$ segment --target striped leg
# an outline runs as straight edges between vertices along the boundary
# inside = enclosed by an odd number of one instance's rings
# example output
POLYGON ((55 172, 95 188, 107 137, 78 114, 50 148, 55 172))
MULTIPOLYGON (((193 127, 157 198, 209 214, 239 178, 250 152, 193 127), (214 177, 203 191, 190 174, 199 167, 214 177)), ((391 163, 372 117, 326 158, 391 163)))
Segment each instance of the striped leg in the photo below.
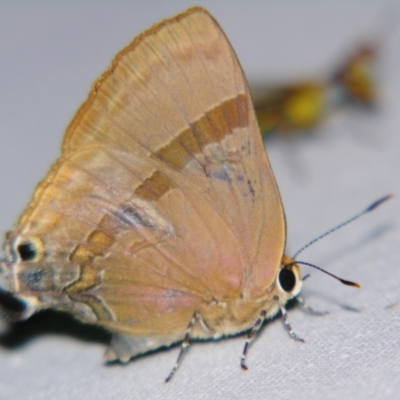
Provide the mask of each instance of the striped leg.
POLYGON ((247 370, 248 368, 245 363, 247 353, 249 345, 258 331, 261 327, 266 316, 266 311, 264 310, 262 311, 261 311, 260 315, 251 329, 246 340, 243 351, 241 359, 240 365, 243 370, 247 370))
POLYGON ((291 327, 290 322, 289 324, 287 313, 285 308, 283 304, 280 304, 280 308, 284 324, 285 327, 291 338, 292 338, 297 341, 304 342, 304 340, 296 335, 296 334, 291 327))
POLYGON ((174 366, 165 381, 167 383, 172 379, 178 368, 180 364, 186 350, 190 344, 190 337, 191 331, 195 323, 198 322, 203 330, 210 333, 210 331, 201 315, 197 312, 195 312, 188 325, 181 347, 180 352, 174 366))

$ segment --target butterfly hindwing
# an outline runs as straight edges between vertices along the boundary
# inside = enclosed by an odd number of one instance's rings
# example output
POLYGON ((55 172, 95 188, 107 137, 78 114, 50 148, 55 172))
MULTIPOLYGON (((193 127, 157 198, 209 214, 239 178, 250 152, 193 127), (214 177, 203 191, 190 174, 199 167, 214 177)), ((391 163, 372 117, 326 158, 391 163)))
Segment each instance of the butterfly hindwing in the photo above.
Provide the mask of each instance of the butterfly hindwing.
MULTIPOLYGON (((41 287, 41 305, 69 310, 85 321, 97 323, 115 332, 142 337, 149 335, 181 338, 194 312, 216 301, 228 301, 241 297, 260 296, 273 281, 282 256, 285 238, 284 216, 276 184, 263 148, 246 81, 233 49, 215 20, 204 10, 195 8, 157 25, 137 38, 116 56, 111 66, 94 85, 88 99, 82 106, 68 128, 63 144, 63 152, 46 179, 40 184, 33 200, 21 218, 13 237, 18 241, 40 238, 44 249, 40 267, 49 277, 41 287)), ((38 271, 38 265, 33 263, 26 268, 38 271)), ((156 339, 157 346, 172 340, 156 339)))

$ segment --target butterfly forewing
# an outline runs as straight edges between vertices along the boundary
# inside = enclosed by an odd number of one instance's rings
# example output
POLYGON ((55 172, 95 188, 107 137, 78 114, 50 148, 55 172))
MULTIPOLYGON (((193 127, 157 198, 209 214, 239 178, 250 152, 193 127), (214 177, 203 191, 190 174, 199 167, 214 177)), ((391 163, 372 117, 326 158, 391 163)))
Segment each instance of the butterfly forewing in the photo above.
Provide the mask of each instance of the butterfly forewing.
POLYGON ((216 300, 223 301, 261 296, 273 282, 282 256, 285 238, 284 216, 276 184, 264 151, 244 75, 232 48, 216 21, 204 10, 195 8, 157 25, 137 38, 116 56, 111 66, 95 84, 91 93, 69 126, 64 140, 62 156, 53 167, 46 180, 41 183, 32 202, 21 218, 12 240, 41 239, 44 250, 41 268, 49 272, 51 284, 40 288, 44 305, 71 310, 82 319, 108 326, 111 330, 137 335, 158 335, 183 334, 194 312, 216 300))

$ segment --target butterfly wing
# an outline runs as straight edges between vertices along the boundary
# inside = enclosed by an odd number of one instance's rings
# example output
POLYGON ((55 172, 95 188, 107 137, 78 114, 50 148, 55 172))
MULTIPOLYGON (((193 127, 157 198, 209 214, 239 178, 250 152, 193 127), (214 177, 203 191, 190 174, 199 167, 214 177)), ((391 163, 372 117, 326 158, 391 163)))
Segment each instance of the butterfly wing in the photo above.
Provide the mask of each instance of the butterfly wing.
POLYGON ((112 331, 141 337, 183 334, 194 312, 203 304, 242 297, 257 298, 273 283, 283 253, 285 234, 284 216, 276 183, 262 144, 246 81, 233 49, 216 21, 202 8, 194 8, 155 26, 138 37, 117 55, 110 67, 99 79, 67 129, 61 157, 38 188, 32 201, 9 239, 10 248, 33 240, 41 250, 34 260, 20 262, 13 270, 14 291, 34 297, 37 307, 52 307, 71 311, 82 320, 103 325, 112 331))

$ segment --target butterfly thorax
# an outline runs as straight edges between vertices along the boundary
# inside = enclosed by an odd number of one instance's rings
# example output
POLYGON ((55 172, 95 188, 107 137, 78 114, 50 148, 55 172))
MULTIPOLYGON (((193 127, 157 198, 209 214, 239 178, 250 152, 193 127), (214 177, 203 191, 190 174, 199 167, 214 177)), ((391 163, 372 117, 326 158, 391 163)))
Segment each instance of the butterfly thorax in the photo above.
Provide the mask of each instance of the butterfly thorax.
POLYGON ((258 298, 247 297, 242 291, 237 298, 226 301, 221 301, 214 299, 210 302, 202 306, 199 310, 206 328, 200 326, 199 329, 194 331, 197 337, 205 338, 210 337, 216 338, 227 335, 231 335, 250 329, 261 314, 265 312, 265 318, 271 318, 277 314, 281 306, 293 297, 297 296, 301 289, 302 283, 300 276, 300 269, 290 257, 284 255, 276 277, 272 284, 266 289, 264 295, 258 298))

